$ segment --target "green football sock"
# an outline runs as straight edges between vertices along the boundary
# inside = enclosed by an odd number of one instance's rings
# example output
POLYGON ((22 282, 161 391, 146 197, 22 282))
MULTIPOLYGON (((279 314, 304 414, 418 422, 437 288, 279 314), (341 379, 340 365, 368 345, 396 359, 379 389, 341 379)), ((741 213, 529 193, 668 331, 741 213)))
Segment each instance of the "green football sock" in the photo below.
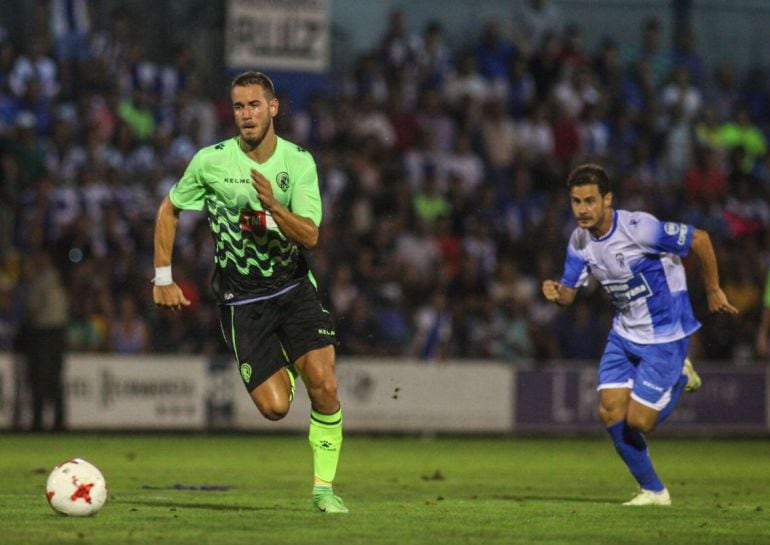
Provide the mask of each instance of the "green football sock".
POLYGON ((341 408, 333 414, 324 414, 312 409, 309 430, 309 440, 313 453, 314 473, 317 478, 328 483, 332 483, 335 477, 342 441, 342 413, 341 408))

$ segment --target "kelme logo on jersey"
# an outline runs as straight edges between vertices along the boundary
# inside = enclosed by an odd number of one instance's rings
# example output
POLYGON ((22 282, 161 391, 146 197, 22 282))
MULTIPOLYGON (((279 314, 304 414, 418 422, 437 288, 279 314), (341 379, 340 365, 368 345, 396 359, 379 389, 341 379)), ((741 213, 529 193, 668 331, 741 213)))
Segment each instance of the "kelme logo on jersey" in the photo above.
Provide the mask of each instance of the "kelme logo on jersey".
POLYGON ((252 369, 251 365, 247 363, 243 363, 240 367, 240 373, 244 382, 248 383, 251 377, 252 373, 252 369))
POLYGON ((287 172, 279 172, 276 176, 276 182, 282 191, 286 192, 289 187, 289 176, 287 172))

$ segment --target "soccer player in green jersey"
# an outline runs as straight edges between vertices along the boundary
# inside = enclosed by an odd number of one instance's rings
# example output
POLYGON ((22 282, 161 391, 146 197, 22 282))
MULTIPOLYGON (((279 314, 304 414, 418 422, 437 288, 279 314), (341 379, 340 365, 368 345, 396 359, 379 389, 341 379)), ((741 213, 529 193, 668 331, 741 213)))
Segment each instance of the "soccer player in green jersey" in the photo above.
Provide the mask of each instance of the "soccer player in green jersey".
POLYGON ((333 320, 321 304, 303 250, 317 245, 322 212, 316 166, 310 152, 276 135, 273 122, 279 108, 272 81, 263 73, 247 72, 236 77, 231 84, 231 100, 238 136, 198 151, 180 179, 160 205, 155 225, 155 273, 153 295, 156 306, 174 310, 190 304, 171 274, 171 257, 180 210, 206 210, 216 249, 212 289, 219 302, 222 333, 234 355, 241 377, 255 404, 264 417, 275 421, 287 415, 293 396, 295 372, 303 378, 312 404, 309 433, 314 462, 313 504, 325 513, 344 513, 349 511, 332 489, 342 441, 342 415, 334 369, 336 340, 333 320))

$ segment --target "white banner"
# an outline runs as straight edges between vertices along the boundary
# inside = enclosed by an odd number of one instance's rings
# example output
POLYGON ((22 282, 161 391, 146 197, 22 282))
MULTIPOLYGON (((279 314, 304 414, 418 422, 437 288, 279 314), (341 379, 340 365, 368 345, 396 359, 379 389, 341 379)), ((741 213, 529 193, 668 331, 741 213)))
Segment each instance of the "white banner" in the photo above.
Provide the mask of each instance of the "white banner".
POLYGON ((72 430, 87 429, 203 429, 206 424, 205 400, 207 369, 205 359, 198 357, 171 357, 155 356, 151 357, 111 355, 107 356, 79 355, 68 358, 65 374, 65 387, 67 403, 67 427, 72 430))
POLYGON ((291 71, 324 72, 329 68, 330 19, 329 0, 228 0, 225 27, 226 47, 226 63, 229 68, 252 68, 258 70, 274 69, 291 71))
MULTIPOLYGON (((392 361, 341 360, 336 366, 345 430, 402 432, 462 432, 466 433, 511 432, 513 424, 513 371, 510 365, 477 362, 471 363, 439 364, 391 360, 392 361)), ((306 391, 300 383, 289 416, 275 423, 264 419, 255 407, 241 383, 235 395, 234 427, 239 428, 253 428, 273 430, 304 430, 308 427, 310 407, 306 391)))

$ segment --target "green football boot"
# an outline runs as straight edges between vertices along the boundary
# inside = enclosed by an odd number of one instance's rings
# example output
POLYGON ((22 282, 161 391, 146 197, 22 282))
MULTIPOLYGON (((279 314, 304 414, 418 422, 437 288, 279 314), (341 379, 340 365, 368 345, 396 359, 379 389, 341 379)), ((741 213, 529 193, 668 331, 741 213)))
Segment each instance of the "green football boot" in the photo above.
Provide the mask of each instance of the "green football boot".
POLYGON ((333 494, 330 489, 329 493, 315 494, 313 496, 313 504, 315 508, 324 513, 348 513, 349 511, 340 497, 333 494))

